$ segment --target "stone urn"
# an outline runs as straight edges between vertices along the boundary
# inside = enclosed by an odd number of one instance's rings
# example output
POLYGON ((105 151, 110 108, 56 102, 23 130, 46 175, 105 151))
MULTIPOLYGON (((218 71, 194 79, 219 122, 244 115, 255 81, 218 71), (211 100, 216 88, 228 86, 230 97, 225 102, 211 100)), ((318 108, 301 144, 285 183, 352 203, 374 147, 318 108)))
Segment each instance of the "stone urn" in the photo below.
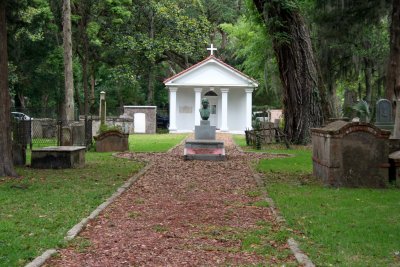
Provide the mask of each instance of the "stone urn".
POLYGON ((99 152, 107 152, 124 151, 128 151, 129 149, 129 144, 128 140, 129 138, 129 134, 122 133, 121 131, 115 130, 111 130, 102 133, 97 136, 93 136, 96 142, 96 151, 99 152))

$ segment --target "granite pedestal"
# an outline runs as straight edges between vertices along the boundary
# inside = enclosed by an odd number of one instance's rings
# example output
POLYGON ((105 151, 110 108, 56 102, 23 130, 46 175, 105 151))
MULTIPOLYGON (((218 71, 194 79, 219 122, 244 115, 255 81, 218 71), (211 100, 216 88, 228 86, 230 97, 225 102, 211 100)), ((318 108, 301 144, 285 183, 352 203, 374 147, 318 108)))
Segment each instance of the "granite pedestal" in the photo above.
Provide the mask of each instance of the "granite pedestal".
POLYGON ((225 153, 224 142, 216 140, 216 126, 210 126, 210 122, 206 120, 202 120, 199 126, 195 126, 195 140, 188 140, 185 142, 184 155, 184 160, 202 160, 221 161, 226 159, 225 153))
POLYGON ((210 125, 210 121, 206 120, 201 120, 200 122, 200 126, 195 126, 195 140, 215 140, 216 138, 216 127, 210 125))

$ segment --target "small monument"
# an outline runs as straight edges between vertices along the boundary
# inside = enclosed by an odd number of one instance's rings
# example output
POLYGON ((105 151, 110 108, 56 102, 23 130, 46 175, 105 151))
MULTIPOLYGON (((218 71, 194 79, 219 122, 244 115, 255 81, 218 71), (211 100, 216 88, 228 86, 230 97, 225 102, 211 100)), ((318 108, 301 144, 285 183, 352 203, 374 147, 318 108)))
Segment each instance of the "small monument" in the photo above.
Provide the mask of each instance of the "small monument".
POLYGON ((393 129, 394 124, 392 112, 393 109, 390 101, 386 99, 381 99, 376 102, 376 117, 375 124, 378 128, 392 131, 393 129))
POLYGON ((207 98, 202 98, 202 107, 199 111, 201 117, 200 126, 195 126, 195 140, 188 140, 185 142, 184 155, 185 160, 211 160, 215 161, 220 160, 226 160, 225 153, 224 142, 216 140, 216 127, 210 125, 210 121, 208 119, 210 115, 209 102, 207 98))
POLYGON ((200 115, 202 120, 200 122, 200 126, 195 126, 195 139, 198 140, 215 140, 216 138, 216 127, 210 125, 210 121, 208 120, 210 115, 209 102, 207 98, 203 98, 202 101, 202 108, 199 109, 200 115))
MULTIPOLYGON (((313 171, 314 175, 322 180, 325 185, 339 187, 386 187, 389 182, 388 163, 390 158, 389 154, 394 149, 390 147, 396 145, 389 140, 390 132, 385 130, 381 130, 372 124, 363 122, 355 122, 335 121, 322 128, 317 128, 311 129, 312 135, 313 159, 313 171)), ((395 160, 396 154, 391 158, 395 160)))
POLYGON ((105 124, 106 118, 106 105, 105 94, 107 94, 103 91, 101 91, 100 94, 100 108, 99 112, 100 120, 101 125, 105 124))

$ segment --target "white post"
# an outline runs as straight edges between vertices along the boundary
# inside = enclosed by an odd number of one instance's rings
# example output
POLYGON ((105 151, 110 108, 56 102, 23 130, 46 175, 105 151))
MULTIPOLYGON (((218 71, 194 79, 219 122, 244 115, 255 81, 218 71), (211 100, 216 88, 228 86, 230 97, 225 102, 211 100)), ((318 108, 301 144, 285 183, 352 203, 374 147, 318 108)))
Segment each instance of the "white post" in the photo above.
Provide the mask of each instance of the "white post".
POLYGON ((202 88, 194 88, 195 94, 195 111, 194 109, 195 115, 195 126, 199 126, 200 124, 200 114, 199 110, 201 106, 201 96, 202 88))
POLYGON ((170 97, 169 96, 170 105, 169 103, 170 111, 170 115, 169 113, 170 118, 170 122, 169 129, 170 132, 177 131, 176 122, 176 105, 177 107, 176 98, 176 93, 178 89, 177 87, 169 87, 170 97))
POLYGON ((99 109, 100 123, 101 125, 105 124, 106 120, 106 101, 105 97, 106 93, 105 91, 101 91, 100 94, 100 111, 99 109))
POLYGON ((245 89, 246 97, 246 129, 252 130, 252 96, 253 88, 247 88, 245 89))
POLYGON ((221 88, 222 98, 222 114, 221 131, 223 132, 227 132, 228 130, 228 95, 229 89, 227 88, 221 88))

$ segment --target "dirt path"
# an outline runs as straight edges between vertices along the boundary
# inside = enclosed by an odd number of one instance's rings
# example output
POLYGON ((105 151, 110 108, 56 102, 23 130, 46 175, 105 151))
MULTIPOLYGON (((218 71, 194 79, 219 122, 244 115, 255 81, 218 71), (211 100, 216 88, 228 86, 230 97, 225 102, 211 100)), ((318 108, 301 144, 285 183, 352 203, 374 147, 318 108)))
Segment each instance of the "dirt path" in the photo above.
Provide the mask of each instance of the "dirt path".
MULTIPOLYGON (((248 164, 249 157, 237 150, 232 143, 230 135, 219 135, 218 139, 224 140, 227 148, 228 160, 224 162, 194 161, 183 161, 182 146, 178 147, 168 154, 164 153, 129 154, 124 155, 140 159, 145 159, 155 164, 126 192, 104 211, 98 218, 91 222, 74 243, 75 245, 61 250, 59 254, 49 262, 47 266, 212 266, 251 265, 255 264, 270 265, 278 262, 274 259, 269 259, 252 252, 242 251, 240 239, 234 237, 241 233, 257 228, 260 221, 275 221, 270 208, 258 207, 251 204, 263 198, 251 196, 250 192, 256 190, 256 184, 248 164)), ((295 263, 293 256, 289 256, 283 261, 295 263)))

